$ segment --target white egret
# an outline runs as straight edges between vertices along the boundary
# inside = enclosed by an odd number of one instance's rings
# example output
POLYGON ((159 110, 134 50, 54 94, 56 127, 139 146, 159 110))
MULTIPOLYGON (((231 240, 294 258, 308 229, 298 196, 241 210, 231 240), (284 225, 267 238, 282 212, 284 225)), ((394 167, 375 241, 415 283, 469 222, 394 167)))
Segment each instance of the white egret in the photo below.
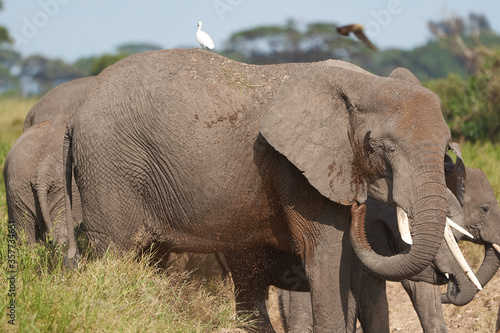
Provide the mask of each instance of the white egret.
POLYGON ((203 50, 206 46, 207 49, 214 49, 214 44, 211 38, 206 32, 202 31, 201 32, 202 23, 200 20, 198 23, 196 37, 199 44, 200 44, 203 50))

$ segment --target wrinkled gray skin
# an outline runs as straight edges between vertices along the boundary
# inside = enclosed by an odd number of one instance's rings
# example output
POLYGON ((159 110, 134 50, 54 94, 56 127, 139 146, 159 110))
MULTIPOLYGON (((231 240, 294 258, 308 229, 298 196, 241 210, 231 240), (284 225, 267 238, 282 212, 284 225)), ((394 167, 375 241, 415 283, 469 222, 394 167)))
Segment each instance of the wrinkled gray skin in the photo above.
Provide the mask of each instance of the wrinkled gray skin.
MULTIPOLYGON (((445 167, 447 184, 463 205, 465 216, 460 225, 473 234, 475 243, 485 245, 485 255, 482 265, 476 274, 482 286, 486 285, 500 267, 500 256, 491 245, 500 242, 500 209, 492 188, 483 172, 479 169, 465 168, 457 145, 452 145, 458 156, 456 165, 448 157, 445 167)), ((448 292, 442 296, 439 287, 428 283, 406 280, 402 282, 411 299, 421 323, 424 332, 447 332, 441 305, 443 301, 463 306, 472 300, 477 291, 472 284, 458 281, 465 278, 455 275, 449 283, 448 292)), ((360 298, 359 319, 364 332, 389 332, 389 317, 385 281, 377 278, 365 271, 362 277, 362 286, 360 298)), ((395 211, 386 205, 373 201, 367 201, 367 216, 365 222, 367 226, 367 236, 374 249, 379 253, 390 255, 394 252, 399 252, 404 246, 401 242, 398 230, 395 211)), ((290 332, 304 332, 312 321, 309 298, 306 292, 287 292, 280 289, 279 294, 281 311, 286 325, 290 332)), ((458 268, 454 267, 454 261, 451 257, 445 244, 432 263, 439 271, 451 273, 458 268)), ((471 240, 457 233, 455 238, 471 240)))
MULTIPOLYGON (((315 332, 354 331, 361 270, 353 251, 371 272, 386 279, 399 280, 415 275, 429 265, 441 245, 447 208, 443 158, 450 134, 440 110, 440 101, 433 93, 417 84, 393 78, 386 78, 323 63, 258 66, 235 62, 210 52, 178 49, 142 53, 127 58, 109 67, 99 75, 83 101, 71 116, 66 137, 64 158, 67 162, 67 189, 71 186, 71 164, 81 197, 83 217, 89 239, 97 254, 102 254, 112 242, 122 249, 155 247, 160 255, 168 251, 221 252, 269 246, 287 253, 298 253, 303 263, 311 292, 315 332), (390 257, 377 255, 362 237, 359 229, 367 196, 401 207, 414 219, 414 244, 409 252, 390 257), (356 224, 349 233, 350 216, 356 224)), ((70 242, 69 259, 77 253, 70 227, 68 235, 70 242)))
MULTIPOLYGON (((68 116, 61 114, 56 116, 51 120, 47 120, 30 127, 19 137, 11 148, 5 160, 4 175, 6 190, 6 195, 9 219, 14 221, 17 231, 25 231, 29 245, 39 241, 45 241, 50 232, 55 242, 63 243, 67 242, 67 232, 64 195, 65 190, 64 175, 64 166, 62 162, 62 151, 64 135, 68 116)), ((75 205, 75 222, 81 221, 79 195, 74 195, 75 205)), ((72 190, 77 194, 77 189, 75 185, 72 190)))
POLYGON ((78 102, 81 95, 84 91, 94 80, 95 76, 88 77, 77 79, 59 85, 48 92, 33 106, 26 116, 23 128, 23 132, 27 130, 27 128, 44 121, 54 119, 55 116, 61 114, 69 115, 78 102))
MULTIPOLYGON (((64 192, 65 186, 62 153, 64 135, 69 114, 83 92, 93 82, 94 76, 71 81, 60 85, 46 93, 29 111, 24 124, 23 133, 17 140, 6 157, 4 171, 9 219, 15 221, 16 229, 25 231, 29 244, 46 239, 47 234, 51 229, 54 240, 64 243, 67 239, 66 215, 64 209, 64 192)), ((79 194, 74 197, 74 214, 75 222, 81 221, 79 194)), ((77 189, 75 185, 72 190, 77 194, 77 189)))
MULTIPOLYGON (((463 204, 465 218, 463 227, 475 237, 473 242, 485 245, 485 257, 476 275, 481 285, 485 286, 495 274, 500 266, 500 256, 491 245, 500 242, 500 209, 492 188, 483 172, 477 169, 463 167, 463 163, 460 160, 455 168, 449 167, 447 173, 447 182, 454 192, 461 191, 457 196, 463 204), (463 182, 458 189, 453 187, 456 182, 456 169, 460 171, 463 182)), ((408 293, 420 320, 424 332, 447 332, 442 310, 441 303, 452 303, 458 305, 465 305, 471 301, 478 290, 470 284, 464 283, 458 289, 454 283, 449 283, 447 293, 442 296, 439 287, 423 282, 403 281, 403 286, 408 293), (460 291, 457 296, 457 289, 460 291)), ((388 313, 387 302, 385 292, 385 281, 379 280, 368 274, 363 274, 363 285, 371 288, 362 288, 362 294, 366 294, 367 303, 361 302, 360 319, 364 332, 389 332, 388 313), (378 290, 372 286, 380 286, 378 290)), ((457 239, 472 240, 458 233, 454 233, 457 239)), ((451 267, 440 267, 443 272, 450 272, 451 267)), ((437 261, 440 256, 449 254, 438 252, 437 261)))

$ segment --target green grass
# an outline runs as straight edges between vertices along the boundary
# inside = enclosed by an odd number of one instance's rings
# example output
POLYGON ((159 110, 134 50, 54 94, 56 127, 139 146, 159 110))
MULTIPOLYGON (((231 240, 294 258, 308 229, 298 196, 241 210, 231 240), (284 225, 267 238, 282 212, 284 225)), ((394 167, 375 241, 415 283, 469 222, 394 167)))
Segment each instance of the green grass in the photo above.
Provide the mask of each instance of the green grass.
POLYGON ((500 144, 494 144, 488 141, 486 142, 477 142, 472 144, 468 142, 464 143, 461 147, 462 155, 466 166, 481 169, 486 175, 493 188, 497 198, 500 202, 500 144))
MULTIPOLYGON (((210 281, 174 271, 161 271, 150 265, 151 258, 146 256, 138 258, 132 253, 120 254, 110 249, 100 260, 83 261, 77 270, 66 270, 62 264, 63 252, 54 246, 43 244, 28 246, 22 241, 18 245, 17 254, 16 309, 17 315, 16 326, 9 325, 5 317, 0 319, 0 331, 11 332, 212 332, 220 328, 234 328, 246 325, 235 314, 231 300, 227 295, 227 291, 221 282, 210 281)), ((6 313, 5 300, 1 301, 0 310, 2 315, 6 313)), ((0 232, 5 235, 7 231, 3 222, 0 232)), ((1 289, 6 290, 5 279, 2 278, 1 289)), ((5 248, 1 248, 1 257, 5 258, 5 248)))
POLYGON ((0 97, 0 142, 10 144, 12 144, 15 140, 22 132, 23 123, 27 113, 30 109, 38 100, 34 98, 24 99, 13 97, 0 97))

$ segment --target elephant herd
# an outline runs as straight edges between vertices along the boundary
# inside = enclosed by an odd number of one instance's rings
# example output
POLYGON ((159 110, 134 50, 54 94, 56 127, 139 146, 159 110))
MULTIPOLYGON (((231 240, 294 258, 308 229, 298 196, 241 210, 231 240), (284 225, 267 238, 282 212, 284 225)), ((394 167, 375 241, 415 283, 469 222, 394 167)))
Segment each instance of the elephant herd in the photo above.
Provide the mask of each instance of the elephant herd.
POLYGON ((378 77, 354 65, 334 60, 303 64, 245 65, 206 51, 177 49, 140 53, 112 65, 98 75, 65 83, 48 92, 28 113, 23 132, 7 156, 4 168, 9 218, 31 243, 45 240, 49 234, 55 241, 68 244, 68 259, 79 257, 73 228, 80 224, 98 257, 112 244, 122 251, 154 249, 158 257, 181 252, 219 253, 237 288, 237 309, 259 311, 263 331, 272 331, 265 307, 266 289, 271 285, 278 287, 281 314, 288 332, 354 332, 358 318, 365 332, 390 332, 385 280, 401 281, 411 298, 425 332, 446 332, 441 302, 464 305, 493 277, 500 265, 500 209, 491 186, 482 171, 465 167, 458 145, 453 142, 441 112, 439 98, 423 86, 413 74, 404 68, 395 69, 389 77, 378 77), (455 244, 462 239, 484 245, 485 255, 482 265, 474 275, 455 244), (447 292, 441 295, 438 285, 448 284, 447 292), (457 156, 455 161, 447 154, 450 148, 457 156))

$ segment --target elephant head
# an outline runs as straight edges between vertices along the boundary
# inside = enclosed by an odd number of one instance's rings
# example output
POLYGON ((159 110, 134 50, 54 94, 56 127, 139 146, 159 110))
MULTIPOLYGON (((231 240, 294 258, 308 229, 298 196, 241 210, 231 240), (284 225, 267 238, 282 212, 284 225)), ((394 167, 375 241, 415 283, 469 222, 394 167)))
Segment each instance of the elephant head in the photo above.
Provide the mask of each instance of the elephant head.
POLYGON ((353 220, 361 220, 365 200, 369 197, 395 206, 402 210, 416 222, 412 226, 413 244, 408 252, 389 257, 381 256, 372 251, 361 230, 352 227, 351 238, 355 252, 367 268, 376 275, 387 280, 398 280, 408 278, 420 272, 430 264, 441 244, 447 210, 447 191, 445 182, 443 157, 450 138, 450 132, 442 116, 439 97, 421 86, 415 76, 405 69, 396 69, 390 77, 379 77, 361 70, 352 70, 353 65, 345 66, 327 66, 323 64, 288 79, 278 92, 269 110, 261 121, 261 133, 272 146, 290 160, 322 195, 339 204, 352 206, 353 220))
MULTIPOLYGON (((465 219, 462 226, 474 237, 455 232, 455 238, 468 240, 485 246, 485 253, 483 261, 476 275, 479 282, 483 287, 494 276, 500 266, 500 208, 490 183, 482 170, 465 167, 459 145, 450 142, 451 148, 457 157, 455 162, 447 155, 445 162, 446 183, 463 207, 465 219)), ((442 295, 443 302, 464 305, 471 301, 478 290, 474 286, 466 285, 462 286, 459 293, 453 285, 449 283, 447 293, 442 295)))

